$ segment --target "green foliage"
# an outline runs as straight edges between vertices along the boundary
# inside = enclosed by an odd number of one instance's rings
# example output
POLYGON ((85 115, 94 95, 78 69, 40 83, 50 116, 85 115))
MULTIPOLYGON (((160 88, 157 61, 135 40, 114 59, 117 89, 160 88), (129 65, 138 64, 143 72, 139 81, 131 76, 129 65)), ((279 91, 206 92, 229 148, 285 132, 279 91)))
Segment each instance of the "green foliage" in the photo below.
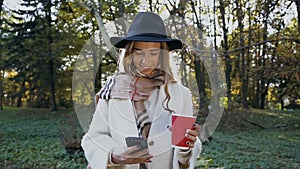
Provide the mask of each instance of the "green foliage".
MULTIPOLYGON (((264 108, 268 106, 272 107, 287 98, 294 103, 299 97, 299 86, 297 82, 299 78, 299 45, 298 26, 296 19, 284 19, 289 13, 284 8, 291 7, 296 4, 280 0, 275 3, 271 1, 227 0, 215 2, 213 6, 197 1, 180 1, 179 3, 167 2, 128 0, 122 2, 115 0, 109 1, 99 0, 95 1, 95 9, 91 8, 92 0, 73 1, 59 0, 52 1, 22 0, 22 9, 11 9, 3 8, 1 14, 1 37, 0 44, 1 52, 0 66, 3 85, 3 92, 7 97, 3 99, 6 105, 34 107, 50 107, 53 92, 51 82, 55 82, 57 102, 66 107, 72 106, 71 100, 72 76, 75 62, 86 40, 93 35, 98 36, 98 27, 95 17, 95 12, 98 11, 104 24, 125 16, 130 18, 144 7, 149 9, 142 10, 158 12, 164 16, 168 13, 182 17, 188 22, 188 26, 181 24, 178 19, 168 21, 171 26, 167 26, 173 37, 179 37, 186 43, 198 48, 202 48, 203 43, 213 43, 210 41, 215 37, 215 48, 223 62, 227 62, 224 66, 227 71, 228 107, 239 107, 246 102, 252 107, 264 108), (3 76, 11 71, 18 74, 9 78, 3 76), (207 35, 211 40, 199 40, 207 35), (199 23, 193 21, 198 17, 199 23), (179 22, 175 27, 172 23, 179 22), (52 66, 55 72, 50 72, 52 66)), ((182 74, 189 73, 185 80, 196 79, 195 83, 190 85, 194 95, 201 97, 201 102, 197 103, 198 98, 194 98, 196 106, 207 107, 212 92, 206 68, 200 62, 194 62, 198 58, 194 55, 187 55, 182 57, 187 65, 185 69, 180 70, 182 74)), ((107 77, 116 71, 117 60, 107 51, 101 51, 97 48, 102 58, 101 62, 94 63, 100 66, 96 74, 95 88, 97 92, 107 77)), ((118 35, 125 35, 124 29, 118 29, 118 35)), ((99 46, 105 46, 100 38, 99 46)))
POLYGON ((208 143, 203 146, 203 152, 201 158, 197 162, 198 166, 197 168, 267 168, 296 168, 300 166, 300 145, 299 141, 300 135, 295 131, 288 131, 284 132, 280 131, 270 131, 263 130, 259 131, 247 131, 243 132, 239 131, 231 132, 233 131, 225 132, 217 132, 213 135, 213 139, 208 143))
MULTIPOLYGON (((197 160, 197 168, 233 168, 231 169, 240 168, 300 168, 300 133, 298 132, 300 128, 300 112, 292 112, 272 111, 268 110, 264 111, 258 110, 252 110, 251 112, 239 111, 234 114, 237 116, 247 116, 248 120, 255 122, 261 125, 265 125, 266 129, 259 128, 250 124, 246 125, 242 124, 243 128, 238 130, 234 129, 238 124, 232 122, 230 127, 221 125, 213 135, 211 141, 204 144, 201 158, 197 160), (292 124, 290 125, 277 125, 279 124, 292 124)), ((224 117, 223 120, 229 120, 228 118, 224 117)))
MULTIPOLYGON (((204 144, 201 156, 196 163, 196 168, 233 168, 300 168, 300 133, 298 132, 300 128, 300 111, 289 112, 265 110, 238 110, 233 113, 241 119, 246 118, 248 120, 265 127, 264 129, 249 123, 245 122, 236 123, 231 121, 231 126, 221 123, 216 132, 212 135, 212 139, 204 144)), ((67 152, 64 138, 72 139, 81 139, 83 132, 76 119, 76 116, 73 110, 61 110, 55 113, 51 113, 46 109, 24 109, 5 107, 3 112, 1 112, 0 127, 0 152, 0 169, 9 166, 14 166, 20 168, 85 168, 86 162, 82 151, 67 152), (69 131, 67 135, 63 135, 67 131, 69 131)), ((228 116, 228 111, 222 120, 229 121, 232 116, 228 116)))
MULTIPOLYGON (((21 4, 23 8, 14 10, 6 9, 5 13, 11 13, 11 15, 5 15, 5 26, 1 26, 1 31, 6 30, 5 35, 6 39, 0 43, 4 45, 7 52, 1 51, 5 62, 1 58, 0 65, 0 70, 14 76, 5 77, 3 85, 5 97, 4 101, 5 105, 22 107, 48 107, 53 106, 53 98, 55 93, 57 103, 62 107, 72 107, 72 102, 71 90, 72 86, 72 75, 75 63, 82 48, 85 43, 97 30, 97 25, 94 17, 95 11, 90 8, 91 1, 52 1, 49 4, 48 1, 24 0, 21 4), (56 86, 54 94, 52 86, 56 86)), ((96 7, 101 13, 104 23, 124 16, 125 13, 137 13, 136 8, 139 2, 128 4, 132 1, 125 1, 126 7, 118 1, 97 1, 96 7)), ((100 78, 96 80, 96 88, 101 87, 102 77, 106 78, 106 73, 111 74, 116 68, 116 60, 111 61, 114 56, 105 55, 103 52, 103 61, 99 67, 100 78)))
MULTIPOLYGON (((61 139, 63 131, 67 130, 71 132, 73 131, 67 126, 69 120, 76 116, 74 112, 70 110, 66 110, 55 113, 49 113, 49 110, 43 109, 17 109, 5 108, 3 112, 1 112, 0 127, 0 152, 1 150, 0 159, 0 168, 4 168, 7 166, 17 166, 17 168, 63 168, 67 169, 72 168, 83 168, 87 165, 82 151, 76 151, 72 154, 68 154, 61 139)), ((78 134, 82 138, 82 131, 79 125, 76 125, 78 134)))
POLYGON ((69 101, 60 106, 70 106, 71 90, 72 67, 74 64, 76 56, 87 38, 90 34, 90 25, 86 24, 91 21, 91 16, 85 8, 79 8, 77 3, 65 3, 57 1, 49 3, 40 2, 32 0, 26 0, 21 5, 29 7, 11 11, 12 17, 6 17, 6 28, 2 28, 3 30, 7 29, 6 36, 5 46, 8 51, 4 53, 5 63, 4 71, 7 73, 15 72, 16 74, 6 79, 4 85, 4 91, 7 95, 6 101, 7 105, 11 105, 31 107, 47 107, 51 106, 49 99, 53 97, 52 85, 57 86, 55 91, 58 100, 66 100, 69 101), (49 15, 49 4, 51 7, 52 13, 49 15), (10 86, 12 81, 14 85, 10 86), (80 17, 85 19, 78 19, 80 17))

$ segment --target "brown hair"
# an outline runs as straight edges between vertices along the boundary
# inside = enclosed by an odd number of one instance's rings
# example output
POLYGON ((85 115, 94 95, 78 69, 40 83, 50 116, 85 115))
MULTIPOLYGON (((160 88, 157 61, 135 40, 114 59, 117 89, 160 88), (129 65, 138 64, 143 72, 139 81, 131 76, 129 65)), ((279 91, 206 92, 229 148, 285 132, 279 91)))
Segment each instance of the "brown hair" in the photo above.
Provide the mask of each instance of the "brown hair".
MULTIPOLYGON (((172 70, 170 64, 169 60, 170 58, 169 52, 169 48, 166 42, 160 42, 161 44, 161 49, 162 49, 160 53, 159 64, 158 69, 163 72, 164 82, 165 84, 164 91, 166 95, 166 97, 163 102, 162 104, 165 109, 171 112, 175 112, 169 108, 169 102, 171 98, 168 89, 168 84, 171 83, 176 83, 176 81, 174 78, 172 70), (163 104, 166 103, 166 106, 163 104)), ((133 76, 137 75, 136 68, 134 64, 132 63, 133 61, 132 55, 133 51, 134 41, 129 41, 126 47, 125 55, 123 60, 123 64, 125 72, 126 72, 133 76)))

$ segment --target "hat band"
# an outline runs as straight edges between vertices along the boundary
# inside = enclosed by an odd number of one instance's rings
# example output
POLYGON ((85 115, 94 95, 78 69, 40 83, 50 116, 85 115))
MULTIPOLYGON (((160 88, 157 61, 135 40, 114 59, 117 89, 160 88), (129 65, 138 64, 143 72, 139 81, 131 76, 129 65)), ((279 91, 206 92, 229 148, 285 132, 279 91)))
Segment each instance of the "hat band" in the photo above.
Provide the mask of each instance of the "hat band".
POLYGON ((144 34, 131 35, 134 36, 147 36, 151 37, 164 38, 168 38, 168 36, 161 34, 147 33, 142 33, 144 34))

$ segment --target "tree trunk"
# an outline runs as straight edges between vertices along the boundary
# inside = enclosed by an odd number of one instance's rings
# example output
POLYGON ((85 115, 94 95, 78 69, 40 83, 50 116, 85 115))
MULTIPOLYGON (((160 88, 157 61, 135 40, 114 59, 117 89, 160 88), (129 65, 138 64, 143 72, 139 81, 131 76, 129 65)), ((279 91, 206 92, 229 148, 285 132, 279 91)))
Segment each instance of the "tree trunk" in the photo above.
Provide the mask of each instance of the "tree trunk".
MULTIPOLYGON (((265 74, 266 58, 265 59, 267 48, 267 44, 265 43, 264 42, 263 46, 261 58, 261 66, 262 66, 260 70, 260 90, 260 100, 259 107, 260 109, 264 109, 265 107, 265 99, 267 91, 265 90, 268 90, 268 86, 266 86, 267 82, 267 78, 265 74)), ((263 21, 264 26, 263 31, 263 41, 265 41, 267 40, 268 32, 268 25, 269 7, 269 2, 265 2, 264 6, 263 21)))
POLYGON ((51 102, 51 111, 56 111, 57 109, 56 98, 55 91, 56 93, 55 84, 55 65, 54 65, 55 63, 53 54, 52 50, 52 46, 53 40, 52 35, 51 31, 52 33, 51 13, 51 9, 52 5, 51 0, 48 0, 48 3, 46 7, 47 15, 48 26, 47 24, 48 32, 48 40, 49 44, 48 51, 48 56, 50 59, 49 63, 50 73, 50 84, 51 102))
POLYGON ((231 86, 231 81, 230 77, 231 77, 232 66, 231 59, 230 59, 228 51, 229 51, 228 40, 228 31, 225 18, 225 5, 223 0, 221 0, 219 1, 220 7, 219 5, 220 11, 222 25, 223 35, 223 43, 222 41, 223 48, 225 52, 224 51, 225 59, 225 76, 227 87, 228 106, 230 108, 232 107, 232 103, 231 86))
MULTIPOLYGON (((205 77, 205 69, 204 65, 201 61, 199 54, 195 54, 194 65, 195 63, 195 68, 196 80, 198 88, 199 96, 200 98, 199 109, 205 109, 207 100, 206 95, 205 86, 206 88, 205 77)), ((193 1, 191 1, 191 5, 196 21, 196 25, 198 29, 198 35, 199 39, 203 39, 203 34, 202 36, 203 28, 201 21, 201 18, 199 18, 195 8, 195 5, 193 1)), ((202 51, 203 49, 203 42, 200 42, 199 46, 202 51)), ((193 43, 196 44, 196 43, 197 42, 193 43)))
POLYGON ((149 4, 150 6, 149 7, 151 12, 153 12, 153 5, 152 7, 153 3, 152 5, 152 0, 149 0, 149 4))
POLYGON ((186 60, 185 55, 183 52, 181 55, 181 62, 180 67, 181 65, 181 72, 180 70, 181 74, 181 80, 182 84, 186 86, 187 88, 189 84, 188 83, 187 75, 186 62, 187 64, 186 60))
POLYGON ((200 56, 197 55, 194 61, 195 68, 195 72, 196 80, 198 88, 199 96, 200 98, 199 109, 203 109, 205 108, 206 100, 205 83, 205 78, 203 70, 203 65, 200 60, 200 56))
MULTIPOLYGON (((249 107, 248 101, 247 98, 249 96, 248 92, 249 92, 248 86, 249 88, 249 79, 250 63, 250 57, 251 53, 250 52, 250 48, 247 49, 246 58, 245 73, 244 77, 245 75, 245 80, 243 84, 243 87, 245 88, 241 89, 245 91, 242 93, 246 93, 246 98, 242 98, 247 100, 246 102, 242 102, 245 103, 247 104, 243 104, 243 107, 248 109, 249 107)), ((250 46, 252 41, 252 37, 251 16, 250 18, 251 14, 251 9, 250 7, 246 10, 248 10, 248 14, 249 18, 248 23, 249 23, 248 38, 248 46, 250 46)), ((249 0, 248 3, 250 3, 249 0)))
MULTIPOLYGON (((101 49, 102 48, 98 48, 97 50, 96 40, 96 36, 93 36, 92 48, 93 52, 92 50, 93 55, 92 53, 93 57, 93 76, 95 80, 94 81, 94 89, 96 89, 101 86, 98 86, 98 82, 100 81, 101 83, 101 79, 97 79, 97 73, 99 69, 98 68, 99 64, 98 66, 99 62, 98 64, 98 53, 100 53, 101 49), (99 50, 99 52, 96 51, 99 50)), ((95 28, 93 25, 93 32, 95 32, 95 28)), ((100 38, 100 44, 101 42, 101 36, 100 38)), ((100 76, 101 78, 101 73, 100 76)))
POLYGON ((281 110, 284 110, 284 101, 282 97, 280 98, 281 110))
MULTIPOLYGON (((260 57, 261 59, 260 52, 261 48, 259 45, 256 50, 255 57, 255 64, 256 68, 254 69, 256 69, 254 73, 257 76, 253 76, 254 89, 253 90, 255 91, 254 100, 254 108, 259 108, 260 92, 260 79, 258 75, 259 75, 260 71, 261 70, 259 70, 261 66, 260 57)), ((259 36, 260 32, 258 29, 258 34, 259 36)), ((256 24, 258 24, 257 22, 256 24)))
MULTIPOLYGON (((0 69, 0 110, 3 110, 3 87, 2 78, 1 67, 0 69)), ((2 51, 0 46, 0 60, 2 56, 1 57, 2 52, 1 54, 2 51)))
MULTIPOLYGON (((242 82, 241 93, 242 103, 242 107, 244 108, 248 108, 248 103, 247 98, 248 92, 247 90, 248 88, 246 76, 245 59, 245 52, 244 48, 242 48, 240 53, 241 57, 241 71, 240 75, 242 82)), ((241 0, 237 0, 236 2, 237 8, 238 21, 239 35, 240 36, 239 41, 239 45, 240 47, 244 47, 244 33, 243 17, 244 19, 243 9, 242 9, 243 7, 240 1, 241 0)))
POLYGON ((213 8, 214 14, 213 20, 212 20, 214 27, 214 43, 210 50, 211 54, 211 61, 213 76, 212 81, 213 79, 213 84, 211 84, 212 88, 211 86, 212 89, 216 89, 216 93, 213 94, 215 95, 219 95, 215 98, 220 98, 219 96, 220 92, 218 92, 218 89, 220 85, 218 72, 219 72, 218 62, 217 64, 218 57, 217 53, 216 53, 218 49, 217 48, 217 38, 216 21, 216 0, 214 0, 213 4, 214 4, 213 8))
POLYGON ((23 95, 25 92, 25 86, 26 80, 24 79, 22 79, 22 84, 21 82, 20 90, 17 94, 17 100, 16 107, 22 107, 22 99, 23 95))
MULTIPOLYGON (((1 63, 2 59, 2 54, 3 50, 2 50, 3 48, 1 40, 0 42, 0 110, 3 110, 3 91, 2 74, 4 74, 4 72, 2 73, 1 71, 3 71, 1 63)), ((0 0, 0 26, 2 26, 3 21, 2 18, 2 11, 3 1, 5 0, 0 0)), ((0 32, 0 36, 2 37, 2 35, 3 31, 1 27, 0 32)))
MULTIPOLYGON (((97 7, 96 4, 94 0, 89 1, 91 2, 91 8, 88 10, 95 12, 93 13, 95 18, 98 25, 98 27, 100 31, 105 44, 110 49, 111 56, 115 56, 117 55, 117 51, 116 50, 109 41, 109 36, 104 25, 102 18, 98 10, 97 11, 97 7)), ((117 62, 116 57, 112 57, 113 60, 117 62)), ((116 19, 115 17, 114 19, 116 19)), ((120 11, 119 12, 120 14, 120 11)))

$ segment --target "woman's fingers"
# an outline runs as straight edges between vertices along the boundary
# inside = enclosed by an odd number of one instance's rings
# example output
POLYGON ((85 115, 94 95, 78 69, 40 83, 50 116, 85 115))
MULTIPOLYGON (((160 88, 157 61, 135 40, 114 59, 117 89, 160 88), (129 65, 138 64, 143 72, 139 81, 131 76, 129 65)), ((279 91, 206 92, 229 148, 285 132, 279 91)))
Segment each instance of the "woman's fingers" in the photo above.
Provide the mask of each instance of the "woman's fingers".
POLYGON ((143 149, 145 150, 138 150, 133 153, 132 156, 137 157, 145 157, 149 155, 149 153, 148 149, 143 149))
POLYGON ((140 146, 136 145, 137 146, 132 146, 127 148, 125 151, 125 153, 131 155, 129 154, 133 154, 140 149, 140 146))
POLYGON ((200 130, 200 125, 195 123, 193 126, 193 130, 195 130, 199 132, 200 130))
MULTIPOLYGON (((191 134, 190 133, 192 132, 187 132, 185 135, 185 137, 189 139, 193 142, 197 141, 196 140, 196 136, 191 134)), ((187 129, 187 131, 188 131, 188 130, 187 129)))
POLYGON ((186 130, 186 134, 188 134, 196 137, 197 136, 199 135, 200 127, 201 126, 195 123, 193 126, 193 129, 188 129, 186 130))
POLYGON ((193 129, 187 129, 186 132, 185 137, 191 140, 186 143, 190 148, 191 148, 195 147, 194 146, 195 141, 196 143, 197 137, 199 134, 200 129, 200 125, 199 125, 195 123, 193 126, 193 129))
POLYGON ((136 157, 126 158, 128 159, 124 161, 126 161, 125 164, 133 164, 142 163, 151 162, 151 158, 154 156, 148 155, 144 156, 146 157, 136 157))
POLYGON ((153 156, 149 154, 149 150, 147 149, 140 149, 140 146, 132 146, 125 149, 117 150, 116 149, 112 152, 112 156, 111 157, 113 162, 117 164, 134 164, 151 162, 151 159, 153 156))
POLYGON ((150 161, 150 160, 153 156, 149 154, 149 153, 148 149, 146 149, 140 150, 140 147, 138 146, 131 146, 133 147, 129 147, 126 151, 126 155, 125 156, 127 157, 125 157, 129 163, 133 163, 131 164, 137 163, 141 163, 150 161))
POLYGON ((168 131, 172 131, 172 127, 171 126, 167 126, 167 128, 170 130, 168 131))
POLYGON ((199 132, 194 130, 188 129, 186 130, 186 134, 187 134, 195 137, 199 135, 199 132))
POLYGON ((188 141, 185 143, 187 144, 189 148, 193 148, 194 146, 194 142, 188 141))

